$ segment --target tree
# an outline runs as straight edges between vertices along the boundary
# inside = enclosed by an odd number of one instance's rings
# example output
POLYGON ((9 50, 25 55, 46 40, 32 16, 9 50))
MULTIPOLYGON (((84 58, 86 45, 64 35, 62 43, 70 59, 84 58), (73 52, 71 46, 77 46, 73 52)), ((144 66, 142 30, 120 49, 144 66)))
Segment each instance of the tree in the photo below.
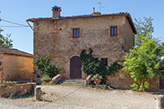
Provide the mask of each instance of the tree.
POLYGON ((8 35, 7 33, 7 37, 4 36, 0 34, 0 47, 4 47, 9 48, 13 47, 13 43, 12 45, 13 40, 10 39, 11 34, 8 35))
POLYGON ((145 91, 149 86, 148 80, 149 78, 152 79, 155 77, 163 77, 162 73, 159 70, 159 68, 162 68, 163 60, 162 62, 161 58, 164 54, 164 44, 162 44, 161 45, 160 40, 153 38, 154 39, 149 39, 149 34, 145 35, 147 36, 139 36, 140 42, 141 40, 140 46, 136 47, 133 48, 135 49, 130 50, 130 53, 127 53, 125 57, 125 61, 123 64, 124 68, 123 69, 131 72, 130 74, 132 78, 133 78, 136 83, 132 83, 134 84, 130 86, 134 89, 132 90, 141 91, 145 91))
POLYGON ((140 40, 140 36, 146 36, 148 32, 149 34, 150 32, 148 40, 149 39, 153 38, 152 37, 152 33, 154 32, 154 27, 152 25, 153 18, 149 17, 150 18, 143 17, 143 19, 139 18, 139 19, 138 21, 135 17, 135 23, 134 24, 137 31, 137 34, 135 36, 135 44, 136 46, 140 46, 140 42, 141 44, 140 40))

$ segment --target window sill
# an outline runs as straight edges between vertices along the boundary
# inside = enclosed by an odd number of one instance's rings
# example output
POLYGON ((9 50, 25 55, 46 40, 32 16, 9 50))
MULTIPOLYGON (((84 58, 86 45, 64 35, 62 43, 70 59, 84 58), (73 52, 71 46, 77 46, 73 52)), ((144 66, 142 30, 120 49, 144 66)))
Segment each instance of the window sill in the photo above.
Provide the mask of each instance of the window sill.
POLYGON ((80 36, 78 37, 71 37, 74 38, 80 38, 80 36))

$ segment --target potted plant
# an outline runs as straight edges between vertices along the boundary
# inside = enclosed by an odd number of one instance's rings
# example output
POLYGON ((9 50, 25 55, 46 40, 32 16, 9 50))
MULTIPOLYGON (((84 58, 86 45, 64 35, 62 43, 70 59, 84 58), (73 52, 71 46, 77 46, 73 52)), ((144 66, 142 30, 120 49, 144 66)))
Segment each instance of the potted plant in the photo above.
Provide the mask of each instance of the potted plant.
POLYGON ((43 75, 41 78, 42 81, 47 82, 51 81, 51 78, 47 75, 43 75))
POLYGON ((96 85, 97 85, 101 83, 102 76, 98 75, 100 74, 97 74, 93 75, 93 76, 91 80, 93 80, 96 85))

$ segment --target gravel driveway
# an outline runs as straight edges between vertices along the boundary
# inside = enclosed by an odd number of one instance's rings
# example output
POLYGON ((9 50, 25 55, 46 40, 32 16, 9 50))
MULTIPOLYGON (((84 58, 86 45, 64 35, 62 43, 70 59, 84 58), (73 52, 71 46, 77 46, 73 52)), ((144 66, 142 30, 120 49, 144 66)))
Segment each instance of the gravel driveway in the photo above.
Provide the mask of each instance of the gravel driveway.
POLYGON ((0 101, 0 109, 155 109, 156 103, 154 99, 157 95, 154 95, 150 93, 144 92, 134 92, 130 90, 113 90, 111 91, 91 90, 83 88, 71 86, 66 86, 56 85, 54 86, 41 86, 41 89, 46 93, 43 97, 44 101, 35 101, 34 98, 29 98, 17 99, 11 100, 13 99, 5 99, 1 98, 0 101))

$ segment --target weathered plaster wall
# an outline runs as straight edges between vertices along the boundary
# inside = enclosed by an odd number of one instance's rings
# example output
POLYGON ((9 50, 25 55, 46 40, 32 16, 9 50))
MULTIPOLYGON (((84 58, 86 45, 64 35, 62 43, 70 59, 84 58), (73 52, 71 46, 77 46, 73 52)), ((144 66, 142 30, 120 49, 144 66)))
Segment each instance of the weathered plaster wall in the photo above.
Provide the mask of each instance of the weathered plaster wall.
POLYGON ((29 79, 33 80, 33 63, 32 65, 33 58, 31 57, 25 57, 21 56, 9 55, 5 54, 3 57, 3 64, 2 62, 3 70, 3 80, 10 81, 18 79, 29 79))
POLYGON ((90 47, 93 49, 93 53, 95 57, 104 58, 108 58, 108 65, 112 64, 115 61, 124 59, 124 54, 123 45, 125 48, 125 17, 119 16, 112 16, 110 17, 104 17, 90 18, 72 19, 56 20, 42 21, 34 22, 34 59, 37 58, 44 57, 48 55, 52 58, 58 60, 62 63, 66 63, 64 65, 64 69, 62 72, 63 77, 65 78, 69 78, 69 61, 71 56, 76 55, 80 55, 81 51, 84 49, 89 49, 90 47), (117 32, 117 36, 110 36, 110 26, 117 26, 118 30, 117 32), (79 28, 80 30, 80 37, 78 38, 72 38, 73 36, 73 28, 79 28), (73 46, 76 45, 78 46, 73 46))
POLYGON ((3 69, 2 65, 3 59, 3 54, 0 54, 0 64, 1 62, 0 69, 0 85, 2 83, 3 79, 2 80, 3 74, 3 69))
MULTIPOLYGON (((113 87, 123 89, 131 89, 130 84, 131 86, 134 82, 135 81, 131 78, 130 73, 131 72, 127 72, 123 70, 121 70, 114 76, 108 76, 108 79, 107 84, 109 84, 113 87)), ((155 78, 155 80, 151 79, 148 80, 149 84, 150 82, 148 90, 151 91, 157 91, 159 88, 159 78, 155 78)))

